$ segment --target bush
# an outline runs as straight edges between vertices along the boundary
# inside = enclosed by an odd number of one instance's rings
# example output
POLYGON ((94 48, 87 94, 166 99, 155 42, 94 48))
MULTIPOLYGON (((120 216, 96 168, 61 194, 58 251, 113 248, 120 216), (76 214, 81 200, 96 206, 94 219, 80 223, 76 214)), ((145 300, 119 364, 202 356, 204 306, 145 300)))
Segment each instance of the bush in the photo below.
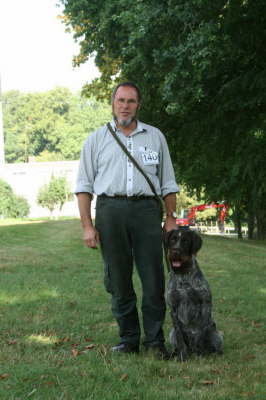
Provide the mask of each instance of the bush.
POLYGON ((10 209, 10 217, 15 218, 23 218, 28 216, 30 211, 30 207, 27 200, 24 197, 13 194, 12 199, 12 206, 10 209))
POLYGON ((41 187, 38 194, 37 198, 37 202, 41 207, 45 207, 49 209, 51 215, 55 209, 58 208, 60 212, 64 204, 64 203, 72 199, 73 195, 70 190, 69 185, 65 177, 57 177, 52 176, 50 182, 41 187))
POLYGON ((30 207, 27 201, 24 197, 16 195, 13 191, 11 187, 8 183, 1 179, 0 180, 0 217, 7 218, 20 218, 27 217, 30 211, 30 207))

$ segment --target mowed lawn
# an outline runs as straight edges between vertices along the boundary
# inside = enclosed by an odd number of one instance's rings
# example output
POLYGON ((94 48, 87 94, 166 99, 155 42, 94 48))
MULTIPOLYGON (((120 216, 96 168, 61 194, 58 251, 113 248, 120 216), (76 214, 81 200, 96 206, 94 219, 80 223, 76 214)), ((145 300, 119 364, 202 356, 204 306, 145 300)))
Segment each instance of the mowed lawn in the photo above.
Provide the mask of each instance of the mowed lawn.
MULTIPOLYGON (((117 329, 110 310, 110 299, 103 287, 103 269, 99 251, 86 249, 82 244, 80 224, 77 220, 38 221, 0 226, 0 268, 1 280, 0 303, 0 400, 49 399, 67 399, 128 400, 139 399, 230 400, 249 399, 266 400, 266 243, 220 237, 203 236, 203 247, 198 256, 199 264, 211 286, 213 295, 213 315, 219 329, 224 332, 225 346, 223 356, 194 357, 183 363, 176 361, 159 361, 141 351, 140 355, 115 355, 110 352, 110 347, 118 342, 117 329)), ((168 309, 165 327, 166 337, 170 330, 171 324, 168 309)), ((138 298, 142 299, 138 277, 135 276, 138 298)))

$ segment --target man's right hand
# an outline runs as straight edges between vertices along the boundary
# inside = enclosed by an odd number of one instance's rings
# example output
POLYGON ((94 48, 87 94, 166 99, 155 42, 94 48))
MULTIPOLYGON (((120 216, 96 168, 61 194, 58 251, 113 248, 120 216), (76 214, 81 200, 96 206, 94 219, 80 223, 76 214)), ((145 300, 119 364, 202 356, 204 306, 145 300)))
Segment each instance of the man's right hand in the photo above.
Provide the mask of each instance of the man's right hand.
POLYGON ((84 229, 83 238, 84 241, 86 246, 93 249, 97 249, 97 245, 99 244, 99 234, 97 230, 93 227, 88 228, 84 229))

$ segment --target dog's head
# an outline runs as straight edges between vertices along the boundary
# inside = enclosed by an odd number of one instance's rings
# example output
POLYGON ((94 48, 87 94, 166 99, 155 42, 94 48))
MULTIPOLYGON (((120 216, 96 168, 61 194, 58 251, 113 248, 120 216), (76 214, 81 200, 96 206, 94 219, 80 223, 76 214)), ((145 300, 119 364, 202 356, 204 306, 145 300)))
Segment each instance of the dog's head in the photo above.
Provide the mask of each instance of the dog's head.
POLYGON ((195 255, 199 251, 202 245, 202 240, 200 236, 196 232, 191 230, 188 228, 178 227, 178 229, 170 231, 164 234, 164 244, 167 249, 168 256, 171 266, 173 270, 177 270, 179 268, 190 264, 193 255, 195 255))

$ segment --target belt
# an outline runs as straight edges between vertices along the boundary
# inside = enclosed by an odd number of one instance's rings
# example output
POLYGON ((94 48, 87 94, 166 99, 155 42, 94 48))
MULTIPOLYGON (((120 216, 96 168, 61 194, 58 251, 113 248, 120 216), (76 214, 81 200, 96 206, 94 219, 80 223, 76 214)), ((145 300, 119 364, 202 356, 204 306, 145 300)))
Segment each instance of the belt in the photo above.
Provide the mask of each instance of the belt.
POLYGON ((121 195, 110 196, 104 194, 96 196, 99 198, 120 199, 118 200, 134 200, 155 199, 155 196, 135 195, 131 196, 121 195))

